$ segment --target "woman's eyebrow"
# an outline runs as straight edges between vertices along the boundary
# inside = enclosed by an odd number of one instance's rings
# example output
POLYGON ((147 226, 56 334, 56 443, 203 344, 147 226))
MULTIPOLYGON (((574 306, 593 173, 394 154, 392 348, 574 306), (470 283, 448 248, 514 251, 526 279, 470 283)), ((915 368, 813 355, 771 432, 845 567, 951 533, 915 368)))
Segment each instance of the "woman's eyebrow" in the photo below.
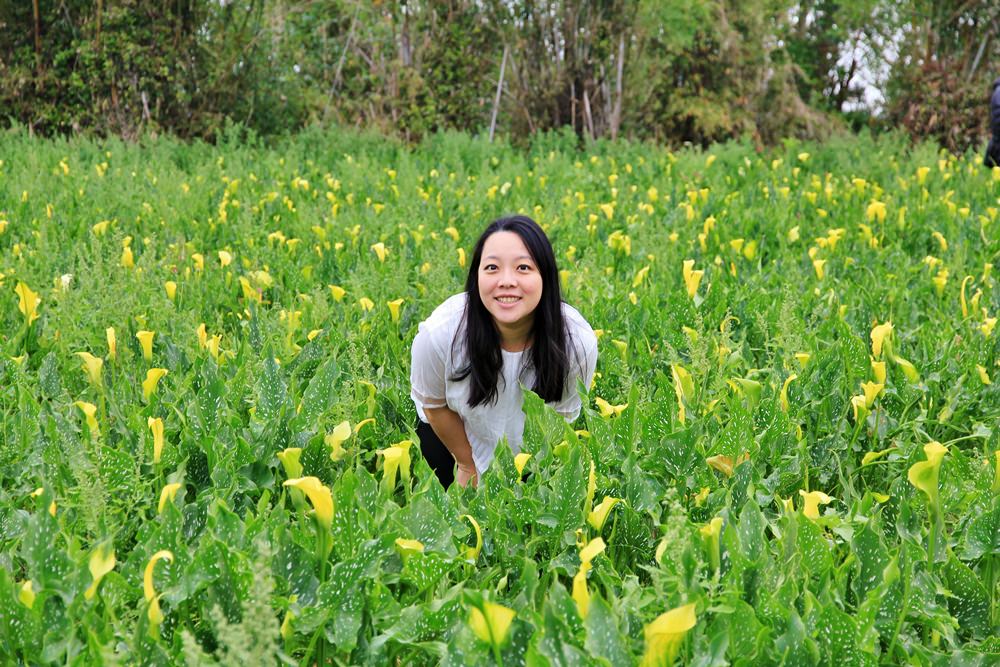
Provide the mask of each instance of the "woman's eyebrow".
MULTIPOLYGON (((523 260, 525 259, 531 261, 533 261, 532 257, 528 255, 523 255, 515 258, 515 261, 523 260)), ((495 255, 484 256, 483 260, 484 259, 492 259, 497 260, 502 259, 495 255)))

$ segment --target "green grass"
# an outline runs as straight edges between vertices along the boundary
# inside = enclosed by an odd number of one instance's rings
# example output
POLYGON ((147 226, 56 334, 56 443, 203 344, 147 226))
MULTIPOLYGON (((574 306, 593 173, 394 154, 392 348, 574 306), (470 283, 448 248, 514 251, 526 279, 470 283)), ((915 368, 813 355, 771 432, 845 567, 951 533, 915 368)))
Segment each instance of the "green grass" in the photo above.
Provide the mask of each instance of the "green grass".
POLYGON ((293 664, 633 664, 645 658, 704 664, 941 664, 998 659, 1000 544, 1000 405, 996 318, 1000 179, 977 162, 891 139, 846 138, 823 146, 793 144, 764 155, 741 143, 676 153, 640 144, 596 144, 583 154, 559 134, 541 138, 529 153, 448 133, 411 150, 373 136, 313 131, 270 146, 233 140, 214 147, 157 139, 137 145, 0 136, 0 501, 0 654, 15 663, 293 664), (491 219, 510 212, 526 212, 547 228, 563 270, 564 298, 601 331, 598 376, 577 424, 567 425, 533 396, 526 399, 525 480, 503 448, 477 490, 442 490, 414 447, 409 478, 386 482, 385 449, 415 436, 408 382, 409 346, 419 322, 465 281, 459 258, 491 219), (328 488, 334 509, 329 529, 311 513, 311 499, 284 485, 289 473, 277 454, 298 447, 302 472, 328 488), (482 641, 468 620, 491 603, 516 612, 500 641, 482 641), (695 626, 673 638, 646 638, 644 631, 662 613, 694 604, 695 626), (573 594, 582 547, 599 536, 606 545, 584 577, 591 599, 585 619, 573 594), (879 356, 887 374, 877 397, 865 403, 862 384, 877 380, 870 331, 890 320, 894 330, 879 356), (936 485, 907 479, 933 440, 946 446, 936 485), (112 547, 116 562, 90 597, 92 555, 112 547), (142 580, 151 556, 169 551, 150 571, 162 622, 154 623, 142 580), (38 318, 28 325, 15 289, 21 282, 39 295, 38 318), (589 511, 608 496, 621 499, 599 529, 587 521, 589 511), (345 419, 354 430, 335 461, 328 436, 345 419), (88 380, 79 351, 103 358, 100 386, 88 380), (691 298, 681 269, 686 259, 703 274, 691 298), (147 400, 142 385, 150 368, 168 370, 147 400), (815 516, 806 516, 804 492, 827 493, 815 516), (152 358, 144 360, 136 332, 155 331, 152 358), (154 462, 153 419, 164 424, 163 455, 154 462), (218 343, 217 355, 198 341, 200 324, 218 343), (624 409, 602 417, 597 397, 624 409), (94 405, 95 428, 89 427, 79 403, 94 405), (418 540, 424 551, 407 551, 397 539, 418 540), (109 354, 107 328, 114 328, 118 354, 109 354), (386 303, 402 298, 397 322, 386 303), (125 245, 135 265, 122 266, 125 245))

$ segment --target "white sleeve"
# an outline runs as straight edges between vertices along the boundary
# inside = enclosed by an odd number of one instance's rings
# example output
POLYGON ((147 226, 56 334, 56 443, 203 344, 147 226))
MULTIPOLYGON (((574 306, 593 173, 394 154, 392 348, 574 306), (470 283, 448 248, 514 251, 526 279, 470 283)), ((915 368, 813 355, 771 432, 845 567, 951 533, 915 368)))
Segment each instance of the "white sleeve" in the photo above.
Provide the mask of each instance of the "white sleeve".
POLYGON ((413 342, 411 350, 411 398, 419 408, 437 408, 446 406, 446 366, 443 352, 435 346, 431 336, 427 330, 421 327, 413 342))
POLYGON ((570 368, 562 399, 551 406, 570 423, 579 416, 582 406, 580 397, 577 391, 577 380, 582 378, 585 388, 589 390, 595 373, 598 354, 597 338, 589 327, 584 330, 578 331, 573 340, 573 350, 570 368))

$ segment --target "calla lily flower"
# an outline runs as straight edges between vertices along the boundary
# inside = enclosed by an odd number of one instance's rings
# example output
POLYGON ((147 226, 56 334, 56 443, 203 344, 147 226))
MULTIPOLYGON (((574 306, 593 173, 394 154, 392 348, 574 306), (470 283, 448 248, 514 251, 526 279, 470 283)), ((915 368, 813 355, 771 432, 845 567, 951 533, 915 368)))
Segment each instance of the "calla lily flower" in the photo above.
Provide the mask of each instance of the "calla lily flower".
POLYGON ((400 319, 400 308, 404 301, 403 299, 397 299, 386 302, 386 304, 390 312, 391 320, 394 323, 398 323, 400 319))
POLYGON ((699 285, 705 270, 693 270, 695 260, 684 260, 682 267, 682 275, 689 298, 693 299, 696 295, 699 285))
POLYGON ((424 545, 420 541, 411 539, 397 538, 395 541, 395 546, 402 556, 406 557, 415 553, 423 553, 425 549, 424 545))
POLYGON ((801 489, 799 492, 803 499, 803 514, 808 518, 814 520, 819 519, 819 504, 828 504, 832 502, 833 498, 822 492, 818 491, 807 492, 801 489))
POLYGON ((678 401, 679 410, 678 415, 681 424, 685 423, 686 412, 685 407, 685 402, 693 402, 695 390, 693 380, 689 372, 679 364, 672 364, 671 368, 675 393, 678 401))
POLYGON ((159 595, 156 594, 153 578, 155 565, 161 559, 171 563, 174 559, 172 552, 165 550, 160 550, 151 557, 145 568, 144 575, 144 582, 143 586, 145 599, 149 605, 147 613, 150 623, 156 626, 162 623, 164 618, 159 605, 159 595))
POLYGON ((161 491, 158 506, 158 514, 162 514, 167 502, 175 503, 176 494, 183 484, 179 483, 170 483, 165 485, 161 491))
POLYGON ((805 368, 811 358, 811 354, 806 352, 799 352, 794 354, 794 356, 802 368, 805 368))
POLYGON ((638 287, 642 284, 650 270, 650 266, 646 265, 637 272, 633 280, 632 285, 633 289, 638 287))
POLYGON ((572 595, 581 618, 586 619, 589 611, 589 606, 591 597, 587 588, 586 581, 587 573, 591 569, 593 560, 607 548, 604 540, 599 537, 591 541, 580 550, 581 565, 573 580, 572 595))
POLYGON ((828 261, 825 259, 817 259, 812 259, 812 264, 816 275, 818 280, 822 280, 825 275, 825 265, 828 261))
POLYGON ((516 469, 519 476, 523 475, 523 471, 525 466, 532 456, 530 453, 522 453, 517 454, 514 458, 514 464, 516 469))
POLYGON ((302 450, 301 448, 294 447, 292 448, 287 448, 276 455, 282 465, 287 478, 292 479, 301 477, 304 468, 300 462, 300 458, 302 450))
POLYGON ((910 483, 924 493, 928 498, 929 504, 934 507, 938 506, 939 497, 938 482, 940 466, 943 458, 948 452, 947 448, 936 441, 932 441, 924 446, 926 461, 917 462, 910 467, 908 473, 908 479, 910 483))
POLYGON ((164 376, 168 374, 168 370, 161 368, 152 368, 147 371, 145 380, 142 383, 143 398, 148 402, 151 396, 155 391, 158 383, 164 376))
POLYGON ((482 641, 498 649, 505 641, 516 613, 514 610, 499 604, 488 602, 483 602, 483 608, 472 607, 468 623, 474 634, 482 641))
POLYGON ((378 453, 383 455, 384 459, 383 464, 383 470, 382 487, 384 491, 391 494, 395 488, 396 480, 396 476, 403 458, 403 451, 398 447, 393 446, 382 450, 378 450, 378 453))
POLYGON ((232 262, 233 258, 231 253, 225 250, 221 250, 217 252, 218 258, 221 266, 224 267, 228 266, 232 262))
POLYGON ((595 531, 600 532, 606 522, 607 518, 614 506, 623 501, 618 498, 607 496, 598 506, 588 513, 587 522, 593 527, 595 531))
POLYGON ((584 505, 584 511, 588 513, 592 510, 593 501, 596 491, 596 467, 594 461, 591 459, 589 470, 587 492, 584 505))
POLYGON ((207 344, 208 337, 205 323, 201 323, 196 329, 196 333, 198 340, 200 349, 205 349, 207 344))
POLYGON ((658 667, 672 664, 679 648, 687 632, 691 630, 696 624, 695 603, 691 603, 666 612, 645 627, 645 633, 646 650, 641 663, 642 667, 658 667))
POLYGON ((32 608, 36 598, 33 586, 33 583, 31 579, 23 581, 18 588, 18 600, 26 607, 30 609, 32 608))
POLYGON ((606 418, 617 417, 628 407, 628 403, 617 405, 613 405, 604 399, 599 397, 595 397, 595 402, 599 410, 601 417, 606 418))
POLYGON ((762 385, 757 381, 744 378, 732 378, 726 382, 739 394, 746 397, 753 406, 759 403, 762 389, 762 385))
POLYGON ((371 311, 374 307, 374 302, 367 297, 361 297, 358 301, 359 306, 365 311, 371 311))
POLYGON ((784 382, 779 396, 781 407, 784 412, 788 412, 790 407, 787 395, 788 385, 797 378, 797 374, 791 374, 784 382))
POLYGON ((161 418, 147 417, 147 423, 148 427, 152 434, 153 438, 153 463, 156 464, 160 463, 164 442, 164 425, 161 418))
POLYGON ((884 385, 879 383, 866 382, 861 385, 864 395, 865 407, 870 409, 878 395, 880 395, 884 389, 884 385))
POLYGON ((40 297, 23 282, 18 282, 15 288, 15 292, 19 298, 19 303, 18 307, 26 322, 29 327, 39 316, 37 310, 38 306, 41 302, 40 297))
POLYGON ((134 268, 134 256, 131 247, 128 245, 124 245, 122 251, 120 259, 120 263, 123 268, 130 269, 134 268))
POLYGON ((715 517, 707 524, 699 529, 700 535, 705 539, 711 565, 714 571, 719 571, 721 566, 720 536, 723 523, 722 517, 715 517))
POLYGON ((409 449, 414 444, 410 439, 405 439, 392 446, 401 450, 399 466, 400 479, 405 485, 410 479, 411 459, 409 449))
POLYGON ((115 361, 117 357, 117 344, 115 330, 112 326, 106 329, 106 337, 108 348, 108 356, 111 361, 115 361))
POLYGON ((351 437, 352 433, 349 421, 345 420, 338 424, 333 431, 325 436, 324 441, 331 449, 330 459, 334 461, 339 461, 347 454, 341 444, 351 437))
POLYGON ((177 287, 177 283, 174 281, 166 281, 164 284, 165 293, 169 300, 175 301, 176 297, 177 287))
POLYGON ((916 383, 920 382, 920 375, 916 368, 912 363, 901 357, 897 356, 893 356, 893 360, 902 370, 904 374, 911 382, 916 383))
POLYGON ((91 599, 96 595, 97 589, 102 578, 107 574, 113 570, 116 564, 116 559, 112 543, 109 541, 99 544, 91 555, 89 562, 89 570, 93 579, 92 583, 86 590, 84 595, 87 600, 91 599))
POLYGON ((88 428, 92 434, 97 434, 99 425, 96 419, 96 406, 90 403, 82 401, 77 401, 73 404, 82 411, 85 417, 88 428))
POLYGON ((983 385, 988 385, 992 384, 990 377, 985 367, 981 365, 976 365, 976 370, 979 377, 983 385))
POLYGON ((139 341, 142 349, 143 357, 146 361, 152 361, 153 340, 156 332, 143 330, 136 333, 136 337, 139 341))
POLYGON ((706 463, 712 468, 722 473, 728 477, 732 476, 737 466, 749 460, 749 452, 745 452, 734 461, 733 458, 725 455, 716 455, 705 459, 706 463))
POLYGON ((886 380, 886 361, 877 361, 873 358, 870 358, 872 371, 875 378, 876 383, 884 385, 886 380))
POLYGON ((379 243, 372 244, 370 248, 376 255, 381 263, 384 262, 387 255, 389 251, 386 247, 383 242, 377 242, 379 243))
POLYGON ((886 322, 886 323, 873 327, 870 335, 872 343, 872 353, 875 358, 881 358, 883 346, 890 338, 893 328, 891 321, 886 322))
POLYGON ((337 285, 328 285, 331 295, 336 302, 340 302, 346 294, 346 290, 341 287, 337 285))
POLYGON ((99 388, 103 385, 102 375, 103 359, 96 357, 88 352, 77 352, 76 355, 82 359, 84 363, 83 367, 87 374, 88 378, 92 385, 99 388))
POLYGON ((475 562, 477 560, 483 546, 482 531, 476 519, 467 513, 461 517, 466 519, 471 523, 476 535, 476 545, 473 547, 466 547, 464 553, 465 559, 475 562))
POLYGON ((330 489, 321 483, 319 479, 313 476, 285 480, 283 485, 298 489, 305 493, 313 507, 317 521, 327 530, 331 529, 334 510, 334 505, 330 489))

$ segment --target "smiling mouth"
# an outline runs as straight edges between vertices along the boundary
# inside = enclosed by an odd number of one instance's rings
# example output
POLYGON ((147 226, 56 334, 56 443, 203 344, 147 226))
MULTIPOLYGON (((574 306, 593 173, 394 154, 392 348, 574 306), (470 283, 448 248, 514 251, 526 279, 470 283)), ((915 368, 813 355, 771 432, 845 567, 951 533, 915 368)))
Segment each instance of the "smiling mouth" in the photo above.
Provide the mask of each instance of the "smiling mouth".
POLYGON ((521 297, 496 297, 495 300, 501 303, 508 304, 512 304, 517 302, 521 300, 521 297))

